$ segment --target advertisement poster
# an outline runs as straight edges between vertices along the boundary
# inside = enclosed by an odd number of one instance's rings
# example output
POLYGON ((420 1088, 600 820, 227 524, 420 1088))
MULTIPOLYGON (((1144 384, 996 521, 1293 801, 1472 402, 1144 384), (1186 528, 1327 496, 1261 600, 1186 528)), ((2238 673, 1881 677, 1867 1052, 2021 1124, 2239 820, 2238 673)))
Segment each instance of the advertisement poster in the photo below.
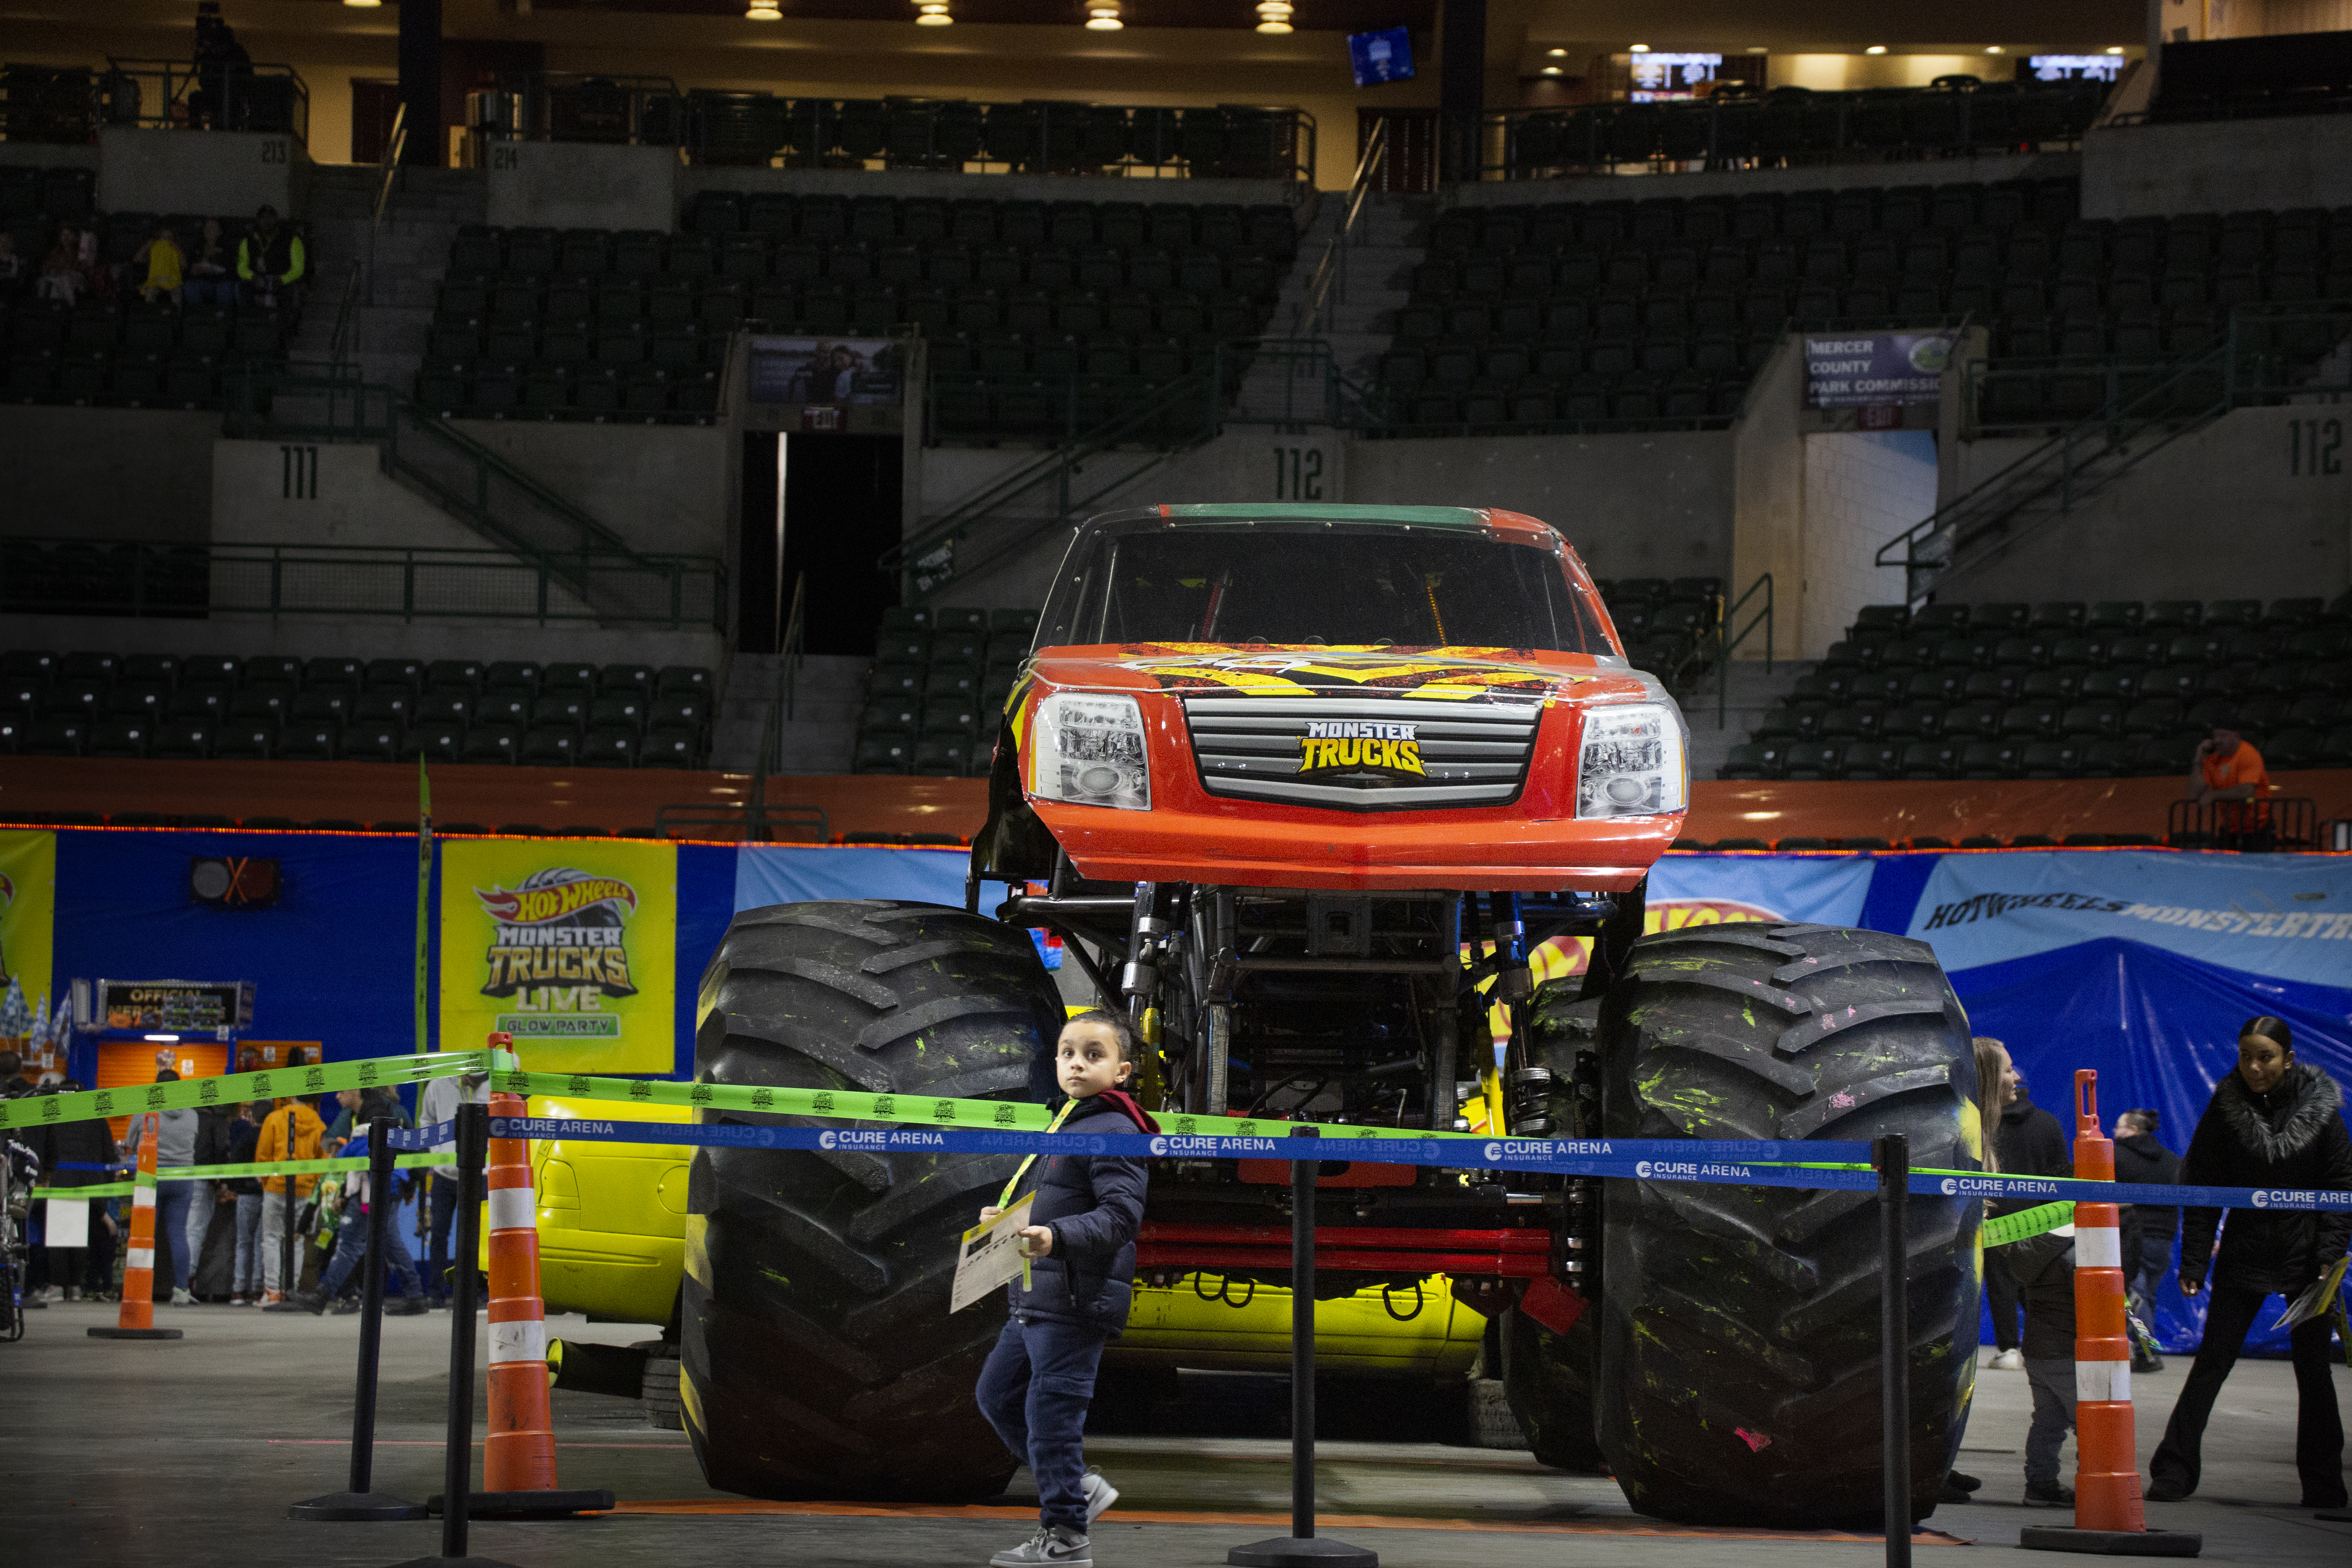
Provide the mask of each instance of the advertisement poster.
POLYGON ((750 339, 750 400, 756 404, 897 404, 903 395, 903 367, 898 345, 887 339, 847 338, 795 338, 759 335, 750 339))
POLYGON ((1952 339, 1947 333, 1880 333, 1833 337, 1807 335, 1803 341, 1806 376, 1803 406, 1815 409, 1932 403, 1939 399, 1941 375, 1951 361, 1952 339))
POLYGON ((56 850, 56 835, 47 831, 0 831, 0 994, 11 979, 18 985, 28 1007, 52 996, 51 967, 56 850))
POLYGON ((590 840, 509 842, 459 840, 443 847, 440 968, 440 1037, 446 1049, 478 1046, 489 1032, 506 1031, 529 1070, 614 1074, 670 1072, 674 1068, 677 847, 658 843, 590 840))

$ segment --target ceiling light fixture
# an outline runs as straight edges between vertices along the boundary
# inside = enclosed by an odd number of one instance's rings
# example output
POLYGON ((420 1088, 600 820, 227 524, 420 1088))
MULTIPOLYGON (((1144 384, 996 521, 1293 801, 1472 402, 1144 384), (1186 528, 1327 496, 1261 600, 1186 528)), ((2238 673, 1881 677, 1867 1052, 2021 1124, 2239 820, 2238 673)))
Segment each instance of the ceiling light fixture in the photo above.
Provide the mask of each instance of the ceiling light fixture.
POLYGON ((352 8, 375 8, 381 6, 383 0, 342 0, 342 4, 352 8))
POLYGON ((1548 65, 1542 68, 1541 73, 1547 76, 1558 76, 1562 74, 1562 69, 1559 66, 1548 65))
POLYGON ((1123 26, 1117 0, 1089 0, 1087 8, 1089 16, 1084 25, 1087 29, 1100 31, 1120 30, 1123 26))
POLYGON ((1865 47, 1864 54, 1872 56, 1884 56, 1888 52, 1886 47, 1882 45, 1874 45, 1865 47))
POLYGON ((1262 0, 1255 7, 1257 17, 1255 31, 1264 34, 1287 34, 1293 31, 1292 16, 1295 8, 1290 0, 1262 0))
POLYGON ((1629 52, 1640 54, 1650 52, 1650 46, 1644 43, 1633 43, 1629 46, 1629 52))
POLYGON ((1750 46, 1746 47, 1745 52, 1749 55, 1764 55, 1769 53, 1767 46, 1750 46))
POLYGON ((1984 51, 1988 55, 1997 56, 2001 55, 2005 52, 2003 47, 1996 45, 1987 47, 1984 51))
POLYGON ((1565 58, 1568 51, 1564 48, 1555 47, 1547 51, 1549 58, 1565 58))
POLYGON ((746 20, 760 22, 782 21, 782 13, 775 0, 751 0, 746 14, 746 20))
POLYGON ((917 11, 916 25, 925 26, 943 26, 952 25, 953 20, 948 0, 917 0, 917 11))
POLYGON ((2111 56, 2119 56, 2125 53, 2125 47, 2121 46, 2111 46, 2105 48, 2105 53, 2111 56))

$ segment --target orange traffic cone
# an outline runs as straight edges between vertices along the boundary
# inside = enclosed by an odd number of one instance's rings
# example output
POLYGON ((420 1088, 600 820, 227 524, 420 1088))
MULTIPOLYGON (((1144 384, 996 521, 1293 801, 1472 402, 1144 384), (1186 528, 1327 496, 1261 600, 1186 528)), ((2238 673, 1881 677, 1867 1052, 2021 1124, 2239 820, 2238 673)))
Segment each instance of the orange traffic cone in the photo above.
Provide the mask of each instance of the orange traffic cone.
MULTIPOLYGON (((488 1152, 488 1416, 483 1470, 484 1487, 468 1506, 475 1517, 551 1518, 613 1507, 611 1491, 558 1489, 530 1148, 528 1139, 492 1137, 488 1152)), ((503 1093, 490 1096, 491 1118, 520 1118, 528 1113, 523 1097, 503 1093)), ((487 1037, 492 1052, 511 1052, 511 1036, 494 1032, 487 1037)))
MULTIPOLYGON (((2074 1208, 2077 1466, 2074 1527, 2030 1527, 2021 1533, 2021 1548, 2141 1555, 2195 1556, 2202 1547, 2200 1534, 2147 1530, 2136 1454, 2136 1426, 2130 1389, 2130 1349, 2121 1251, 2119 1205, 2112 1202, 2077 1202, 2074 1208)), ((2074 1176, 2104 1184, 2115 1181, 2114 1144, 2100 1129, 2095 1070, 2082 1069, 2075 1073, 2074 1176)))
POLYGON ((89 1337, 135 1340, 178 1340, 184 1337, 181 1330, 154 1328, 152 1321, 158 1138, 152 1131, 142 1139, 135 1179, 131 1221, 126 1247, 124 1277, 117 1326, 88 1329, 89 1337))

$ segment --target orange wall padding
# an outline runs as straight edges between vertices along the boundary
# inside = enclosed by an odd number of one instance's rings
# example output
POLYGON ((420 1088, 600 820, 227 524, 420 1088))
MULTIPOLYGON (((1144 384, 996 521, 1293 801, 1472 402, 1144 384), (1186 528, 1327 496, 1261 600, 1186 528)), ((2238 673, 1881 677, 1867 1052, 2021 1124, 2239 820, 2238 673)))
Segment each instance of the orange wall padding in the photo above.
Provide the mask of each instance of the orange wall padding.
MULTIPOLYGON (((168 1044, 139 1040, 117 1040, 99 1044, 94 1089, 152 1084, 159 1070, 167 1065, 179 1072, 183 1080, 220 1076, 228 1070, 230 1047, 225 1043, 188 1041, 168 1044), (161 1059, 158 1053, 169 1053, 169 1063, 161 1059)), ((131 1118, 127 1116, 108 1120, 114 1138, 119 1142, 127 1132, 131 1118)))
MULTIPOLYGON (((2164 833, 2168 804, 2185 792, 2183 780, 2168 778, 2062 781, 1807 783, 1696 781, 1686 836, 1696 838, 1877 836, 1896 842, 1923 833, 1955 840, 1971 835, 2164 833)), ((406 765, 355 763, 206 763, 19 757, 0 759, 0 822, 19 812, 128 811, 393 820, 412 819, 416 810, 416 773, 406 765)), ((747 774, 648 770, 549 769, 453 763, 431 772, 436 821, 599 826, 609 831, 652 826, 660 805, 741 804, 752 783, 747 774)), ((827 812, 832 832, 943 832, 970 837, 986 817, 986 780, 811 774, 769 780, 769 802, 816 805, 827 812)), ((2275 774, 2282 795, 2314 798, 2319 820, 2352 816, 2352 769, 2275 774)))

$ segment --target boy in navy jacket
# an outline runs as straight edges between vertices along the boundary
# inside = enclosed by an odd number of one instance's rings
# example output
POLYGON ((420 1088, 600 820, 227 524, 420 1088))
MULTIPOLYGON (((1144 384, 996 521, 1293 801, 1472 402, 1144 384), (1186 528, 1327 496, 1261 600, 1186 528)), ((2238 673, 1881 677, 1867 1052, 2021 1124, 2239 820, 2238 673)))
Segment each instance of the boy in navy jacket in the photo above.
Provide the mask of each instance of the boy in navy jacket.
MULTIPOLYGON (((982 1370, 975 1394, 980 1409, 1013 1453, 1030 1466, 1041 1496, 1040 1529, 1028 1542, 991 1557, 992 1568, 1092 1568, 1087 1527, 1117 1499, 1116 1489, 1083 1466, 1083 1427, 1104 1345, 1127 1323, 1149 1166, 1140 1157, 1058 1154, 1025 1163, 1007 1190, 1008 1197, 1034 1166, 1036 1196, 1021 1245, 1030 1262, 1028 1279, 1011 1282, 1011 1317, 982 1370)), ((1159 1131, 1156 1122, 1123 1091, 1137 1065, 1138 1043, 1126 1018, 1097 1009, 1068 1019, 1056 1044, 1055 1078, 1070 1106, 1056 1119, 1059 1131, 1097 1135, 1159 1131)), ((992 1205, 982 1212, 983 1224, 1003 1211, 992 1205)))

